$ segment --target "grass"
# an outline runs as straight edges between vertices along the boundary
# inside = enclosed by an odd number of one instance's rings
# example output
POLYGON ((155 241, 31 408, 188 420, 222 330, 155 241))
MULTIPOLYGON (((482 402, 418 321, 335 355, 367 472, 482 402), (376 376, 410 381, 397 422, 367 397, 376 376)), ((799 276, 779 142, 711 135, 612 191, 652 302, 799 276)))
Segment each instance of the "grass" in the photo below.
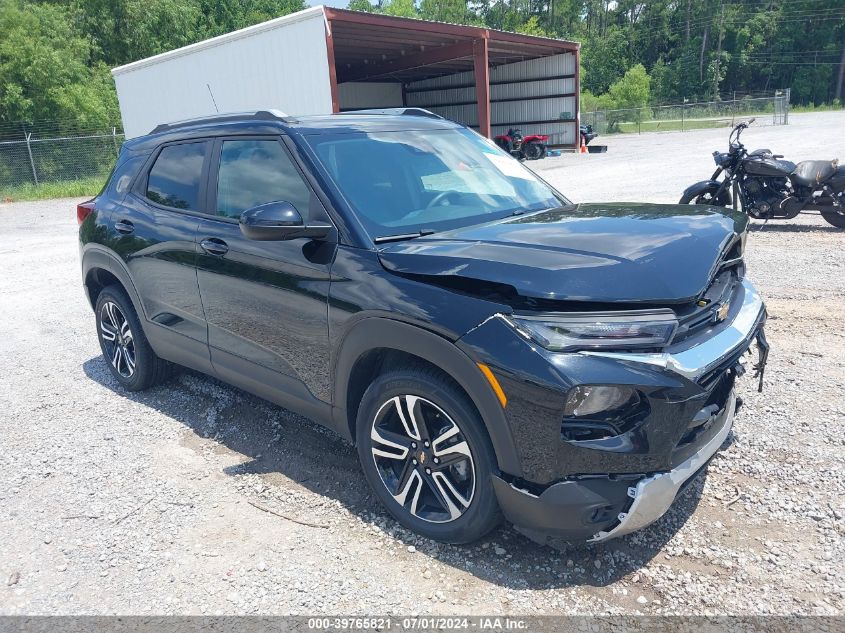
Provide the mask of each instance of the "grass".
POLYGON ((638 125, 637 123, 619 123, 619 129, 621 133, 655 132, 656 131, 675 131, 697 129, 705 129, 723 127, 730 125, 730 119, 688 119, 683 122, 680 120, 654 120, 644 121, 638 125))
POLYGON ((845 104, 837 103, 835 102, 830 104, 826 104, 792 105, 790 107, 790 112, 793 113, 818 112, 837 111, 845 109, 845 104))
POLYGON ((12 186, 0 186, 0 202, 6 202, 76 197, 93 196, 100 192, 104 185, 106 176, 93 177, 75 180, 49 182, 36 185, 32 183, 12 186))

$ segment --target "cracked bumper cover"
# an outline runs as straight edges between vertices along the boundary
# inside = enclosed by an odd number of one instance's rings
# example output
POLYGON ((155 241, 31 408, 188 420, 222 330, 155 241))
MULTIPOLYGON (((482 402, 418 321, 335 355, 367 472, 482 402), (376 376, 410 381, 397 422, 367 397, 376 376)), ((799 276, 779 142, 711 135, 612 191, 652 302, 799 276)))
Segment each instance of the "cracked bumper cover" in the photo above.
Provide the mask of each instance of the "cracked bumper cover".
POLYGON ((725 409, 725 418, 721 430, 706 444, 679 466, 667 472, 658 473, 640 480, 635 486, 629 487, 627 493, 633 500, 631 507, 625 512, 618 515, 619 523, 610 530, 597 532, 589 541, 599 542, 627 534, 647 526, 663 516, 669 508, 684 485, 689 481, 704 467, 720 448, 730 432, 736 407, 736 395, 732 392, 725 409))
POLYGON ((674 469, 644 477, 640 475, 626 477, 574 479, 553 484, 538 496, 494 476, 494 486, 502 511, 509 520, 533 537, 558 537, 576 541, 600 542, 636 531, 654 522, 666 513, 683 487, 704 467, 720 448, 730 432, 736 407, 736 397, 732 392, 724 410, 718 433, 695 453, 674 469), (602 517, 608 508, 626 508, 614 516, 602 517))
MULTIPOLYGON (((509 520, 530 535, 552 536, 581 541, 599 542, 627 534, 647 526, 665 514, 681 490, 713 457, 730 433, 736 408, 736 395, 731 391, 718 419, 713 421, 719 430, 681 463, 670 470, 647 474, 578 477, 554 483, 537 495, 498 477, 494 477, 494 486, 502 511, 509 520)), ((742 306, 729 327, 701 344, 675 353, 655 354, 622 353, 600 355, 628 363, 657 366, 695 380, 737 353, 747 350, 757 335, 765 317, 765 307, 755 288, 747 280, 743 285, 742 306)))

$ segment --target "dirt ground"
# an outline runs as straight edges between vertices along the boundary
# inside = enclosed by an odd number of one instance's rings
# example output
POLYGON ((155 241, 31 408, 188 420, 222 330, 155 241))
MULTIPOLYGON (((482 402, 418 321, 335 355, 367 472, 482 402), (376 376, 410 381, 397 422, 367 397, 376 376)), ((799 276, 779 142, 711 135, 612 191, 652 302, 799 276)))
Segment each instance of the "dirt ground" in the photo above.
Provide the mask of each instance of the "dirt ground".
MULTIPOLYGON (((755 227, 748 244, 748 271, 768 302, 772 354, 763 394, 748 377, 739 387, 745 402, 723 451, 663 519, 641 532, 597 546, 542 548, 505 525, 475 546, 453 547, 426 541, 398 527, 369 495, 353 449, 333 434, 296 415, 206 377, 185 371, 163 386, 138 395, 122 391, 109 375, 96 341, 93 316, 81 290, 73 200, 0 204, 0 411, 0 613, 5 614, 427 614, 567 614, 571 613, 726 614, 842 614, 845 609, 845 505, 845 334, 841 324, 845 306, 845 235, 814 216, 755 227)), ((553 158, 531 166, 575 200, 676 201, 684 187, 712 172, 711 151, 726 147, 726 130, 610 137, 608 154, 553 158)), ((792 116, 792 125, 748 130, 748 146, 768 146, 793 160, 845 156, 845 113, 792 116)))

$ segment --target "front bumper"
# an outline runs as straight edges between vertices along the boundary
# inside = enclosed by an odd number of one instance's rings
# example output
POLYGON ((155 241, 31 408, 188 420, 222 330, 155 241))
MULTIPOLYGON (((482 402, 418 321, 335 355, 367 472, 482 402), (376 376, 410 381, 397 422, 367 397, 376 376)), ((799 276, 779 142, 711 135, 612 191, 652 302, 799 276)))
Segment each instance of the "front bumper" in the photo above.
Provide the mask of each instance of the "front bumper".
POLYGON ((641 480, 634 487, 629 487, 627 493, 634 501, 628 510, 618 515, 619 523, 610 530, 597 532, 589 542, 599 542, 627 534, 647 526, 663 516, 674 501, 679 492, 712 458, 726 439, 731 429, 736 406, 736 396, 732 391, 726 407, 726 418, 720 431, 694 454, 677 467, 667 472, 654 474, 641 480))
POLYGON ((688 339, 661 354, 588 352, 555 354, 515 338, 513 332, 493 318, 462 340, 481 361, 490 363, 508 398, 506 413, 523 472, 507 472, 493 480, 499 503, 508 519, 526 531, 576 540, 602 541, 639 529, 663 515, 686 482, 713 456, 729 433, 736 405, 734 381, 741 374, 740 359, 756 340, 765 347, 763 332, 766 314, 762 299, 752 284, 744 280, 734 297, 728 319, 712 327, 705 336, 688 339), (576 441, 564 432, 569 422, 562 413, 568 390, 579 384, 607 384, 630 385, 642 395, 645 411, 634 425, 607 439, 576 441))
POLYGON ((646 476, 634 475, 610 478, 589 478, 563 481, 549 486, 539 496, 496 477, 494 485, 501 509, 506 518, 533 538, 558 537, 576 541, 601 542, 636 531, 656 521, 666 513, 679 493, 707 464, 721 447, 731 430, 736 406, 736 395, 731 392, 715 435, 695 453, 671 470, 646 476), (608 510, 624 508, 614 516, 608 516, 608 510), (596 525, 606 525, 605 529, 596 529, 596 525))

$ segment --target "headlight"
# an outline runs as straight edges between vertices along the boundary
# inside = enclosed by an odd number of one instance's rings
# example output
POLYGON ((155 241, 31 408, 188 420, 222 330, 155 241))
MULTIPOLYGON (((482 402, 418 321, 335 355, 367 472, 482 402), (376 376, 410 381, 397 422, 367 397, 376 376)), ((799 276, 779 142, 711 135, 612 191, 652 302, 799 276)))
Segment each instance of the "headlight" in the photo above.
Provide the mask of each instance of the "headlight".
POLYGON ((725 167, 729 166, 732 160, 731 154, 729 153, 714 152, 713 155, 714 161, 717 165, 721 167, 725 167))
POLYGON ((670 310, 658 312, 589 313, 570 314, 558 316, 512 316, 516 328, 545 348, 551 351, 565 351, 589 349, 611 349, 652 348, 664 346, 670 342, 678 326, 675 316, 670 310))

